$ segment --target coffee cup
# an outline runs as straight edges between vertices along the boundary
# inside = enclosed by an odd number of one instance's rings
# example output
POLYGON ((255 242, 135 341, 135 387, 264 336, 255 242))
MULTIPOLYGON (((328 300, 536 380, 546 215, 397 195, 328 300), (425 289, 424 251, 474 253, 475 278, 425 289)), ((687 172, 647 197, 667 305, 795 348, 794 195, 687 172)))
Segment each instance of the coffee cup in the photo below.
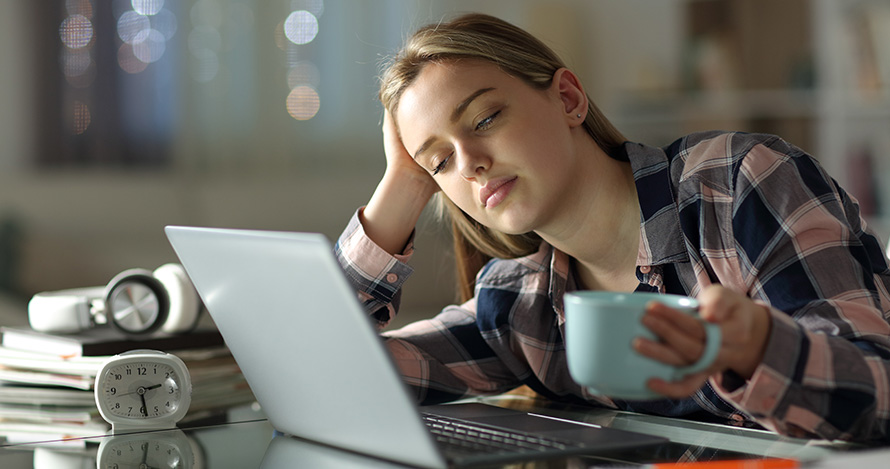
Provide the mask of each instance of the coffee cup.
POLYGON ((648 303, 654 301, 697 317, 698 301, 685 296, 653 293, 627 293, 596 291, 576 291, 564 295, 567 360, 571 376, 579 384, 587 387, 593 393, 626 400, 650 400, 664 397, 650 390, 645 383, 651 378, 660 378, 667 381, 676 381, 688 375, 702 371, 713 363, 720 348, 722 338, 720 327, 702 320, 707 336, 705 349, 698 361, 690 366, 677 367, 642 356, 632 348, 632 342, 636 337, 657 338, 641 321, 648 303))

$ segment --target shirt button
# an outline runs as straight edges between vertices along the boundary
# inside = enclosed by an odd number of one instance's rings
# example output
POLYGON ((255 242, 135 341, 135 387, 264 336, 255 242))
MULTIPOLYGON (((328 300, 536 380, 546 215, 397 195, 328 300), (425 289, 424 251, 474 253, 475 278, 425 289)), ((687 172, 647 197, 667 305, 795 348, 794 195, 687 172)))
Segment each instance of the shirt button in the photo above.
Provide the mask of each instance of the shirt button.
POLYGON ((647 274, 648 273, 651 271, 651 267, 649 266, 641 266, 640 269, 641 273, 647 274))
POLYGON ((389 283, 396 283, 398 280, 398 275, 394 273, 390 273, 386 275, 386 281, 389 283))

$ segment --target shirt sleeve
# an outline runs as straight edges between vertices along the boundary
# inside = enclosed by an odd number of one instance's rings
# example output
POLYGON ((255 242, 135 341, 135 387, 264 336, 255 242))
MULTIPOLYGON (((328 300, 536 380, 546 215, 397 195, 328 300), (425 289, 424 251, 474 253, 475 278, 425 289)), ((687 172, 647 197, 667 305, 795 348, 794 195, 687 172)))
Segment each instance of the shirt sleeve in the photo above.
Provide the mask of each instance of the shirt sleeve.
POLYGON ((482 336, 476 323, 475 298, 462 305, 447 307, 434 318, 413 323, 398 330, 385 333, 386 343, 405 381, 413 391, 417 402, 424 405, 440 403, 475 395, 498 394, 512 389, 522 384, 516 376, 494 353, 482 336))
POLYGON ((413 232, 402 253, 393 256, 373 242, 365 233, 359 218, 361 208, 353 214, 344 232, 340 236, 334 248, 338 260, 345 273, 348 280, 357 292, 360 301, 365 309, 376 322, 379 329, 385 327, 395 316, 398 310, 402 285, 414 270, 407 264, 414 250, 414 237, 413 232))
POLYGON ((883 312, 888 307, 885 282, 890 278, 881 243, 863 228, 855 202, 807 154, 778 139, 753 146, 740 163, 733 192, 731 243, 735 243, 742 278, 749 296, 770 305, 771 329, 762 362, 748 382, 731 379, 728 372, 714 381, 724 396, 763 425, 785 434, 833 439, 890 440, 890 328, 883 312))
MULTIPOLYGON (((518 378, 497 357, 482 336, 476 323, 475 298, 464 304, 447 307, 434 318, 415 322, 398 330, 384 333, 385 343, 403 379, 413 392, 418 403, 425 405, 449 401, 472 395, 497 394, 519 386, 518 378)), ((379 329, 384 328, 396 315, 402 285, 413 271, 407 263, 414 251, 413 234, 402 253, 392 256, 369 239, 364 232, 359 217, 360 209, 353 216, 335 246, 336 255, 350 282, 356 290, 365 309, 376 322, 379 329)))

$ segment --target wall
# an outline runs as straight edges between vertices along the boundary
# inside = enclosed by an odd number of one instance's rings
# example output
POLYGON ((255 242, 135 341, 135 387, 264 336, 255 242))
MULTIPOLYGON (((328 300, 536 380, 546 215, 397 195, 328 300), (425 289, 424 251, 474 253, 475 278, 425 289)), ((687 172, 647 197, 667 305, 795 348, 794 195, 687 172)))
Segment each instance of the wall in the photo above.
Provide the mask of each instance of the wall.
MULTIPOLYGON (((367 200, 384 168, 379 130, 380 108, 375 99, 377 64, 415 27, 457 12, 474 10, 495 14, 529 29, 554 47, 581 76, 595 102, 629 129, 629 138, 646 137, 654 126, 628 104, 628 96, 682 95, 687 35, 687 0, 575 0, 553 1, 512 0, 439 2, 431 0, 356 2, 327 0, 322 25, 332 53, 315 54, 323 75, 325 107, 313 121, 297 122, 287 116, 283 103, 287 90, 284 60, 270 33, 293 1, 257 1, 248 66, 232 70, 253 71, 201 86, 184 77, 173 149, 173 165, 149 171, 101 169, 38 169, 28 163, 35 159, 35 142, 53 138, 33 116, 37 91, 28 46, 29 28, 26 2, 4 1, 0 25, 0 221, 13 217, 22 231, 17 282, 23 300, 36 291, 102 284, 122 269, 138 266, 151 268, 174 259, 161 230, 167 223, 269 229, 319 231, 334 239, 356 207, 367 200)), ((427 214, 418 230, 417 272, 405 291, 404 306, 409 316, 428 315, 452 300, 448 237, 427 214)), ((186 40, 173 53, 187 56, 186 40)), ((12 316, 24 314, 19 302, 14 303, 12 316)), ((177 34, 187 34, 186 14, 177 34)), ((682 127, 672 120, 665 135, 682 127)), ((677 118, 676 108, 668 108, 671 120, 677 118)))
MULTIPOLYGON (((3 177, 0 190, 7 212, 16 213, 22 224, 20 287, 25 293, 104 284, 117 272, 133 267, 153 268, 176 259, 163 234, 163 226, 171 224, 322 232, 334 241, 357 206, 364 204, 376 183, 365 174, 346 173, 328 174, 194 177, 184 178, 166 174, 135 174, 103 173, 38 175, 27 173, 14 178, 3 177)), ((418 228, 417 243, 420 248, 413 263, 421 267, 410 281, 404 300, 408 310, 418 314, 452 301, 450 267, 447 250, 448 239, 430 216, 425 216, 418 228)))
POLYGON ((32 154, 33 129, 30 125, 32 118, 30 99, 34 92, 30 85, 34 81, 31 72, 31 63, 26 42, 26 25, 21 19, 25 17, 23 2, 7 1, 2 4, 3 13, 0 17, 0 78, 0 141, 2 145, 0 152, 0 172, 6 174, 19 169, 28 155, 32 154))
MULTIPOLYGON (((380 107, 374 100, 376 71, 380 57, 391 52, 405 35, 414 27, 456 12, 475 10, 496 14, 526 27, 552 44, 588 79, 592 95, 607 95, 611 89, 628 84, 628 76, 645 82, 649 69, 672 76, 669 51, 680 36, 672 22, 663 20, 675 11, 670 2, 639 0, 540 2, 527 1, 449 2, 391 0, 372 4, 327 1, 324 20, 336 30, 336 56, 318 58, 337 73, 325 77, 337 112, 321 113, 313 122, 299 124, 283 115, 281 53, 260 29, 275 22, 288 2, 261 2, 255 18, 255 82, 249 90, 234 90, 223 82, 203 87, 187 83, 173 168, 149 171, 78 169, 43 170, 32 167, 34 140, 55 138, 32 123, 31 111, 37 94, 28 49, 28 16, 22 2, 5 2, 0 20, 0 154, 0 218, 13 219, 22 233, 16 281, 23 299, 37 291, 103 284, 120 270, 137 266, 151 268, 174 259, 161 230, 166 223, 270 229, 320 231, 334 239, 355 208, 366 201, 384 168, 378 127, 380 107), (251 93, 257 118, 251 128, 238 128, 237 116, 226 98, 234 93, 251 93), (666 43, 642 34, 626 34, 631 28, 670 38, 666 43), (662 13, 640 18, 640 9, 662 13)), ((404 308, 412 315, 426 315, 452 300, 448 238, 430 216, 425 216, 418 233, 417 271, 405 293, 404 308)), ((185 35, 187 24, 182 20, 178 32, 185 35)))

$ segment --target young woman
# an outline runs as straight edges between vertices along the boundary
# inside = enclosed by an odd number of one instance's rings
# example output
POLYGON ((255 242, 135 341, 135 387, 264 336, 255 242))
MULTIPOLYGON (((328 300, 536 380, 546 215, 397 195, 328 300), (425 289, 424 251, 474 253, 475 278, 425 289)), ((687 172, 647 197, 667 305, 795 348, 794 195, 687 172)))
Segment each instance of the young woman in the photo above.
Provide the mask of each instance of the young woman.
MULTIPOLYGON (((890 440, 890 328, 888 321, 890 275, 881 244, 860 219, 857 203, 804 152, 776 136, 718 132, 691 134, 662 149, 625 141, 587 96, 580 81, 546 46, 520 29, 493 17, 472 14, 416 31, 383 74, 380 96, 386 110, 383 126, 387 168, 367 206, 358 210, 337 244, 337 254, 370 314, 383 326, 396 314, 401 285, 409 275, 415 223, 427 202, 435 198, 451 218, 463 304, 447 307, 438 316, 386 334, 388 347, 420 403, 435 403, 474 394, 500 393, 524 385, 549 398, 687 418, 751 420, 783 434, 833 439, 890 440), (698 297, 701 317, 722 327, 724 343, 712 368, 674 383, 651 379, 648 385, 665 399, 633 403, 592 394, 572 381, 566 366, 562 297, 567 290, 656 291, 698 297)), ((674 365, 693 363, 703 350, 704 330, 696 320, 668 308, 651 305, 643 321, 661 340, 636 340, 638 353, 674 365)))

